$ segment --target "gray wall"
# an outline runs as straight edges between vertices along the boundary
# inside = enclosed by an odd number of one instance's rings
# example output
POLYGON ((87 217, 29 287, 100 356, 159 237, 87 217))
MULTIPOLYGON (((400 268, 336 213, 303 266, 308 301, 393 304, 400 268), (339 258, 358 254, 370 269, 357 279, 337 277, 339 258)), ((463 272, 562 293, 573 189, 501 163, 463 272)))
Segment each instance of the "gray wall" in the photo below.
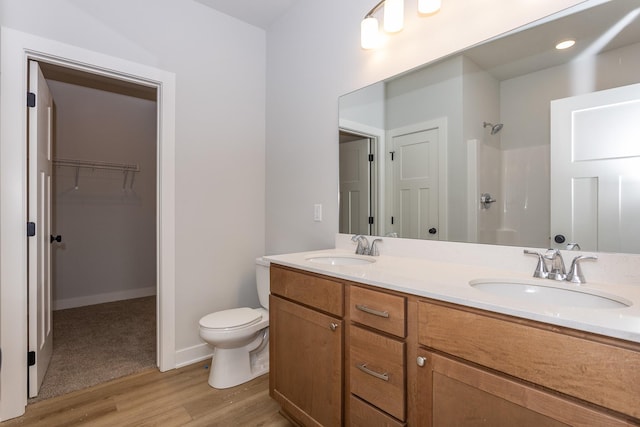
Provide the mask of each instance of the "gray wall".
POLYGON ((55 167, 54 172, 53 222, 52 232, 63 236, 63 243, 54 245, 53 259, 54 285, 53 289, 54 309, 60 309, 156 294, 156 102, 55 81, 48 81, 56 106, 54 159, 71 159, 133 164, 140 165, 140 172, 126 177, 119 171, 80 169, 76 188, 76 169, 68 167, 55 167))

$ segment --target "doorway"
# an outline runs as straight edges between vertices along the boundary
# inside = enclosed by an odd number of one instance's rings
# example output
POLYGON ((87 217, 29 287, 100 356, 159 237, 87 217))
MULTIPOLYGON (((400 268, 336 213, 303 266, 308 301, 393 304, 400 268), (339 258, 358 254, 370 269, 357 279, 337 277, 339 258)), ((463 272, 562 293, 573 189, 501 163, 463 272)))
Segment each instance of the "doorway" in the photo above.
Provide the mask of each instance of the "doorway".
POLYGON ((163 371, 175 368, 175 155, 175 129, 176 77, 174 73, 101 53, 73 46, 3 27, 0 69, 0 89, 2 93, 0 114, 0 233, 3 237, 0 241, 0 292, 3 296, 0 300, 0 346, 2 350, 2 368, 0 373, 0 421, 23 415, 27 401, 27 316, 27 240, 25 231, 26 205, 26 133, 27 123, 25 97, 27 92, 26 65, 28 59, 35 59, 143 85, 158 88, 158 130, 156 143, 158 148, 157 251, 157 366, 163 371))
MULTIPOLYGON (((40 353, 36 343, 42 335, 39 323, 29 321, 30 349, 36 346, 35 366, 30 367, 29 396, 41 400, 101 382, 155 365, 156 275, 157 114, 156 89, 68 68, 42 61, 30 61, 30 80, 34 70, 45 77, 35 99, 42 98, 44 89, 48 89, 54 105, 51 131, 54 142, 51 152, 51 247, 51 292, 44 292, 45 301, 39 302, 30 286, 30 304, 36 300, 37 311, 50 306, 49 319, 53 318, 53 352, 47 374, 48 355, 40 353)), ((34 272, 30 267, 29 280, 34 272)))

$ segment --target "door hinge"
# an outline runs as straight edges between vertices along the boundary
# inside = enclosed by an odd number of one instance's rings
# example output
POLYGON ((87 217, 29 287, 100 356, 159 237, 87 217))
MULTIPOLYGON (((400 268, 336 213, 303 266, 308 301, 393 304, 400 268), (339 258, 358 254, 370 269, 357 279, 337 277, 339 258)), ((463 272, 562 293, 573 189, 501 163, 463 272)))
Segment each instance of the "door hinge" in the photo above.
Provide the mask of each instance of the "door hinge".
POLYGON ((27 358, 28 366, 34 366, 36 363, 36 355, 35 351, 29 351, 27 355, 27 358))
POLYGON ((369 154, 368 156, 368 160, 369 162, 373 162, 374 160, 374 154, 369 154))
POLYGON ((374 224, 374 217, 372 216, 371 215, 368 219, 368 223, 371 225, 374 224))
POLYGON ((27 236, 30 237, 35 236, 36 234, 36 226, 35 222, 28 222, 27 225, 27 236))
POLYGON ((394 222, 394 218, 395 217, 391 216, 391 223, 393 226, 394 222))
POLYGON ((30 107, 35 107, 36 105, 36 94, 32 92, 28 92, 27 95, 27 106, 30 107))

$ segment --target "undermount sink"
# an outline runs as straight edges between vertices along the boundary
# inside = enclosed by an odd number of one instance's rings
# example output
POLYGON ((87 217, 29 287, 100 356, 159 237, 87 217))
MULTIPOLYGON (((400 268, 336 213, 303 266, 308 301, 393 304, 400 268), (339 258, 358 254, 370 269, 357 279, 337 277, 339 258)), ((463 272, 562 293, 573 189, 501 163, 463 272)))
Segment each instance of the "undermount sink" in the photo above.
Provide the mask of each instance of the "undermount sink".
POLYGON ((630 301, 617 296, 591 290, 587 291, 578 287, 571 289, 554 285, 553 281, 548 284, 534 284, 523 281, 498 279, 481 279, 469 281, 470 286, 481 291, 497 295, 534 303, 541 303, 582 308, 596 308, 601 309, 624 308, 633 305, 630 301))
POLYGON ((374 263, 375 259, 371 258, 367 258, 351 256, 321 255, 313 256, 305 259, 314 263, 329 265, 364 265, 374 263))

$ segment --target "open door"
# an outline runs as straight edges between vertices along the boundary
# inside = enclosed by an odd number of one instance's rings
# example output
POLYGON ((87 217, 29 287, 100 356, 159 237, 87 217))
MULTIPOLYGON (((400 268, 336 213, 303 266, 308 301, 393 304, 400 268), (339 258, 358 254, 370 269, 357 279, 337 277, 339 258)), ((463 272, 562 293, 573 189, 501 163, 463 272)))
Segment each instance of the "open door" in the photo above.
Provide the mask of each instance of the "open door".
POLYGON ((339 143, 339 175, 340 179, 339 232, 347 234, 358 234, 373 235, 369 218, 373 218, 371 198, 371 177, 370 142, 369 138, 363 137, 358 139, 339 143))
POLYGON ((640 174, 640 145, 638 141, 640 134, 640 83, 627 86, 551 101, 551 238, 553 247, 564 249, 568 243, 578 243, 582 250, 611 252, 640 253, 640 174))
POLYGON ((36 397, 52 356, 51 255, 51 229, 52 149, 53 127, 53 100, 45 79, 37 62, 29 60, 28 139, 28 221, 32 227, 28 243, 28 340, 30 365, 28 375, 28 397, 36 397))

